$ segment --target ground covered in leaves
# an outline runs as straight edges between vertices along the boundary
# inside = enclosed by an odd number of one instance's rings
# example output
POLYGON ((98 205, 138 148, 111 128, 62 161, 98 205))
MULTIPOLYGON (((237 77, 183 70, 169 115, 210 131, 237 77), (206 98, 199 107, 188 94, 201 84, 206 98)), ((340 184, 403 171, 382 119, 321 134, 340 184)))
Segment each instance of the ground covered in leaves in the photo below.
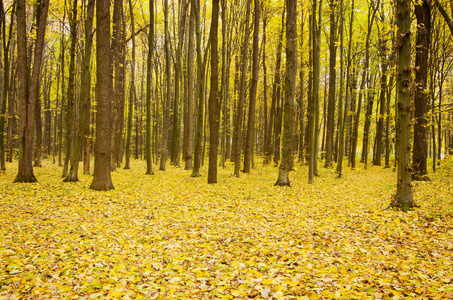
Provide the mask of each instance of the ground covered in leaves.
POLYGON ((95 192, 88 189, 92 177, 81 175, 79 183, 62 183, 61 169, 45 161, 44 167, 34 169, 39 182, 34 184, 12 184, 18 165, 9 163, 8 170, 0 174, 0 299, 220 299, 444 299, 453 297, 453 162, 445 163, 436 174, 430 174, 432 181, 415 183, 414 196, 420 208, 406 214, 386 209, 395 190, 396 176, 392 170, 375 167, 345 172, 343 179, 336 179, 333 171, 321 169, 315 185, 307 185, 307 169, 302 167, 290 174, 292 188, 273 187, 277 177, 277 168, 271 166, 258 168, 238 179, 232 176, 233 168, 219 169, 219 184, 207 185, 205 177, 191 179, 189 171, 168 166, 165 172, 156 171, 154 176, 144 175, 145 165, 141 162, 133 162, 131 170, 116 170, 113 174, 115 190, 107 192, 95 192))

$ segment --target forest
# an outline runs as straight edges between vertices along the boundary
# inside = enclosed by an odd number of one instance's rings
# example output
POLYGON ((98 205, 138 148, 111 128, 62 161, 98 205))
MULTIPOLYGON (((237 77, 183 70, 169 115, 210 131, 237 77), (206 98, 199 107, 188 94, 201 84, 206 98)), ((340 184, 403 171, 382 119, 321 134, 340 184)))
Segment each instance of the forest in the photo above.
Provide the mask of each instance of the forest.
POLYGON ((208 0, 0 0, 0 299, 448 299, 453 299, 453 58, 453 0, 208 0))

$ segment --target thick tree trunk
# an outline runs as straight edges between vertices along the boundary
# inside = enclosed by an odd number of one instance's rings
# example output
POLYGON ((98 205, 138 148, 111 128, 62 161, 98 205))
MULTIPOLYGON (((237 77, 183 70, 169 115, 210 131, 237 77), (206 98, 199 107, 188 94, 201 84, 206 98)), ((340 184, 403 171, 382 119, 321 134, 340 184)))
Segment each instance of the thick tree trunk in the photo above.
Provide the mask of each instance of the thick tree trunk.
POLYGON ((111 96, 113 92, 112 63, 110 40, 110 0, 96 0, 96 21, 97 25, 96 42, 96 63, 97 67, 96 72, 97 77, 96 94, 97 105, 96 110, 96 136, 94 169, 93 180, 91 184, 90 189, 102 191, 114 189, 111 177, 111 158, 112 152, 111 141, 111 133, 112 128, 110 118, 112 111, 111 96))
POLYGON ((44 45, 47 15, 49 4, 49 0, 43 0, 37 3, 37 34, 34 52, 33 72, 29 81, 29 71, 27 54, 26 17, 26 6, 24 0, 17 0, 17 33, 18 53, 17 57, 19 92, 19 152, 19 159, 18 174, 13 182, 35 182, 37 181, 33 171, 33 160, 35 120, 35 107, 37 100, 42 56, 44 45))
POLYGON ((410 138, 411 132, 411 97, 412 93, 411 88, 411 68, 410 64, 411 60, 411 33, 410 29, 411 19, 411 0, 402 0, 396 2, 396 22, 398 30, 397 33, 397 51, 398 55, 397 68, 397 97, 398 119, 397 124, 396 147, 398 164, 397 171, 397 189, 395 197, 392 199, 391 206, 406 212, 415 206, 415 203, 412 195, 410 154, 411 142, 410 138))

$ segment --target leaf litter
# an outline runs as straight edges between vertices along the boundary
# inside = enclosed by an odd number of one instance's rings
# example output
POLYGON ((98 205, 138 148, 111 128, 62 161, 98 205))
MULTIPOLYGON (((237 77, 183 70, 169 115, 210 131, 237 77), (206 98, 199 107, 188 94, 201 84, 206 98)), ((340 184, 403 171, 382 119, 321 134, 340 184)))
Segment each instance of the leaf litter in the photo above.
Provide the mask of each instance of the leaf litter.
POLYGON ((0 174, 0 299, 354 299, 453 299, 453 188, 450 163, 436 174, 430 174, 432 181, 414 183, 414 196, 420 208, 406 214, 386 209, 395 190, 395 171, 370 166, 367 170, 346 170, 343 178, 338 180, 332 170, 321 169, 315 185, 307 184, 307 169, 303 166, 290 174, 292 188, 273 187, 278 170, 271 166, 260 167, 238 178, 232 176, 232 166, 219 170, 219 184, 207 185, 205 177, 191 179, 190 172, 170 166, 166 172, 156 171, 154 176, 144 175, 144 162, 134 161, 131 170, 118 169, 112 173, 115 190, 104 192, 89 191, 90 176, 80 174, 78 183, 62 183, 59 168, 45 160, 44 167, 35 169, 39 182, 34 184, 12 184, 17 166, 11 163, 6 171, 0 174))

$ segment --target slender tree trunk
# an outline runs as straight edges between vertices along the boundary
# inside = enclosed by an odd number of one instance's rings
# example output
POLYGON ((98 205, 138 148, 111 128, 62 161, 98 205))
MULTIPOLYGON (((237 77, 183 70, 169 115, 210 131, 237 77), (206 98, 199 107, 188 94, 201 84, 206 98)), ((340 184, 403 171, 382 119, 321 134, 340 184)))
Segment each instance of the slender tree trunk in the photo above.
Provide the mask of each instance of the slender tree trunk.
MULTIPOLYGON (((44 74, 40 74, 40 79, 38 80, 38 84, 39 86, 36 92, 37 92, 35 108, 35 117, 36 127, 35 131, 36 137, 34 148, 35 146, 34 155, 34 167, 42 167, 42 161, 41 163, 42 153, 42 122, 41 113, 42 111, 41 106, 40 87, 42 84, 44 74)), ((44 68, 45 69, 47 69, 47 62, 44 68)), ((45 88, 43 90, 43 95, 45 92, 45 88)), ((47 85, 45 84, 44 84, 44 88, 47 85)))
POLYGON ((62 177, 65 178, 68 176, 69 161, 71 156, 72 144, 72 136, 74 125, 73 119, 75 107, 75 67, 75 63, 77 40, 77 0, 73 0, 73 5, 72 12, 69 17, 71 23, 70 27, 71 35, 70 60, 68 79, 67 101, 66 112, 66 126, 65 139, 66 143, 64 164, 62 177))
POLYGON ((211 43, 211 84, 209 102, 209 123, 210 133, 209 154, 208 183, 217 183, 217 167, 218 145, 218 104, 218 48, 218 29, 219 7, 219 0, 213 0, 212 7, 212 16, 210 37, 211 43))
POLYGON ((148 22, 150 23, 148 35, 148 44, 147 67, 147 71, 146 94, 146 154, 146 162, 147 166, 146 173, 148 175, 153 175, 152 163, 151 146, 151 127, 152 123, 151 116, 151 101, 152 79, 152 60, 154 52, 154 0, 149 0, 150 21, 148 22))
POLYGON ((428 112, 428 94, 426 93, 428 74, 428 58, 430 45, 431 27, 431 6, 428 0, 424 0, 421 2, 416 2, 415 7, 415 14, 417 21, 416 52, 415 63, 415 78, 414 113, 415 117, 414 126, 414 142, 412 155, 413 163, 413 172, 412 179, 417 180, 423 179, 423 176, 427 174, 427 156, 428 144, 427 140, 428 126, 428 120, 426 115, 428 112))
POLYGON ((96 136, 94 169, 93 180, 91 184, 90 189, 101 191, 114 189, 111 177, 111 158, 112 152, 111 141, 112 143, 111 134, 112 127, 110 122, 110 118, 112 111, 112 105, 110 99, 113 92, 112 63, 112 57, 110 41, 110 0, 96 0, 96 21, 97 25, 96 34, 96 73, 97 77, 96 94, 97 105, 96 110, 96 136))
POLYGON ((289 173, 291 166, 291 156, 293 120, 293 110, 296 88, 297 60, 297 0, 286 0, 287 12, 286 39, 286 60, 285 87, 284 112, 283 143, 282 152, 282 158, 280 166, 278 179, 275 185, 282 186, 290 186, 289 173))
POLYGON ((278 118, 278 113, 276 113, 276 106, 278 106, 279 97, 280 75, 281 57, 283 41, 283 36, 285 25, 285 19, 286 7, 283 8, 282 15, 282 22, 280 35, 279 40, 277 47, 276 61, 274 75, 271 106, 269 114, 269 119, 267 131, 267 139, 265 143, 265 153, 264 164, 267 164, 271 162, 272 147, 273 143, 273 138, 277 135, 276 132, 277 131, 275 125, 276 121, 278 118))
POLYGON ((241 54, 241 77, 240 82, 239 95, 237 107, 236 132, 235 155, 235 168, 234 173, 236 177, 240 177, 240 166, 242 145, 242 119, 244 102, 246 91, 246 78, 247 60, 248 62, 247 55, 250 32, 250 27, 249 25, 251 0, 247 0, 245 23, 245 33, 242 45, 241 54))
POLYGON ((253 147, 254 137, 255 115, 256 97, 258 84, 259 68, 259 31, 260 13, 260 9, 259 0, 254 0, 254 23, 253 46, 252 69, 252 79, 250 93, 249 110, 246 141, 244 156, 244 173, 250 173, 251 169, 252 145, 253 147))
MULTIPOLYGON (((135 61, 136 63, 135 54, 135 36, 136 35, 132 34, 132 50, 131 71, 131 75, 129 97, 128 113, 127 128, 126 136, 125 157, 125 164, 124 169, 130 169, 131 144, 132 130, 132 124, 134 107, 134 103, 136 100, 135 77, 135 61)), ((131 19, 131 28, 132 32, 135 32, 135 27, 134 16, 133 11, 132 0, 129 0, 129 4, 131 19)))
POLYGON ((193 143, 194 133, 194 119, 193 78, 194 50, 194 42, 195 20, 195 13, 192 5, 190 12, 189 25, 189 34, 187 50, 187 116, 187 120, 185 120, 184 131, 184 148, 185 170, 189 170, 193 168, 193 155, 194 147, 193 143))
POLYGON ((193 0, 192 3, 192 8, 195 14, 195 26, 197 49, 197 96, 198 100, 197 107, 197 116, 195 133, 194 150, 194 164, 192 173, 190 177, 200 177, 200 170, 202 162, 202 135, 203 131, 204 99, 204 87, 205 67, 208 50, 206 47, 204 59, 202 58, 201 49, 202 48, 201 37, 200 11, 199 9, 200 5, 199 0, 193 0))
POLYGON ((171 161, 175 166, 180 167, 180 151, 179 153, 180 145, 180 127, 179 129, 180 121, 180 95, 181 69, 181 62, 182 58, 183 46, 186 24, 186 12, 187 6, 185 0, 179 2, 180 18, 178 28, 178 46, 175 59, 175 75, 174 79, 175 87, 174 93, 173 118, 172 142, 171 161))
POLYGON ((95 0, 89 0, 87 7, 87 10, 85 22, 85 44, 84 55, 82 61, 81 97, 80 114, 79 126, 77 132, 77 137, 71 159, 71 167, 68 176, 63 180, 67 182, 74 182, 78 181, 79 158, 84 144, 87 137, 86 134, 89 129, 90 107, 90 96, 91 80, 90 67, 93 38, 93 24, 95 0))
MULTIPOLYGON (((384 127, 384 116, 386 109, 387 80, 387 71, 388 65, 386 52, 387 52, 386 46, 387 42, 384 33, 381 32, 378 42, 381 61, 381 76, 380 83, 381 87, 379 101, 379 113, 377 125, 376 135, 375 142, 376 146, 375 157, 373 165, 381 166, 381 159, 383 152, 383 143, 382 143, 384 127)), ((381 22, 384 22, 384 13, 382 10, 381 15, 381 22)))
MULTIPOLYGON (((336 43, 337 43, 336 30, 337 32, 336 23, 336 16, 335 12, 336 8, 336 4, 334 0, 330 0, 330 3, 329 3, 331 11, 330 16, 330 28, 329 59, 329 83, 328 106, 327 117, 326 140, 326 151, 325 168, 331 168, 333 164, 332 163, 334 135, 335 104, 336 80, 336 52, 337 48, 336 43)), ((345 12, 339 12, 343 14, 345 12)))
POLYGON ((166 97, 164 106, 163 117, 163 125, 162 140, 160 160, 160 165, 159 170, 165 171, 166 167, 167 152, 168 130, 170 117, 169 112, 171 104, 171 65, 170 40, 170 35, 168 21, 168 0, 164 0, 164 15, 165 31, 164 48, 166 60, 166 69, 165 73, 166 79, 166 97))
POLYGON ((322 0, 319 1, 319 9, 318 6, 318 1, 314 0, 312 7, 312 16, 313 60, 313 76, 311 117, 310 119, 311 123, 309 126, 310 141, 309 148, 309 183, 313 185, 314 181, 313 175, 317 175, 317 158, 318 136, 319 110, 319 97, 320 75, 320 36, 321 14, 322 0), (316 16, 317 12, 319 16, 316 16))
POLYGON ((341 0, 340 5, 340 12, 341 16, 340 25, 340 55, 341 59, 340 74, 340 84, 339 107, 339 129, 337 142, 338 142, 337 164, 336 171, 338 177, 340 178, 342 175, 343 153, 344 151, 344 133, 346 120, 347 110, 349 82, 350 78, 349 73, 351 64, 352 38, 352 28, 353 18, 354 4, 354 0, 352 0, 351 6, 350 37, 348 48, 347 75, 346 94, 344 107, 343 104, 344 68, 344 46, 344 4, 343 0, 341 0))
MULTIPOLYGON (((2 99, 0 115, 0 156, 1 164, 0 168, 4 170, 6 169, 5 150, 4 135, 5 137, 6 108, 8 103, 7 102, 10 86, 9 81, 10 71, 9 73, 10 68, 9 51, 13 35, 12 32, 14 21, 14 16, 15 12, 16 2, 14 2, 11 11, 10 19, 9 38, 7 38, 6 33, 6 19, 4 10, 3 5, 3 0, 0 0, 0 20, 1 18, 0 27, 0 35, 2 36, 3 56, 3 82, 2 99)), ((8 117, 10 119, 9 123, 12 121, 10 114, 8 117)), ((12 102, 11 95, 9 98, 9 102, 12 102)))

